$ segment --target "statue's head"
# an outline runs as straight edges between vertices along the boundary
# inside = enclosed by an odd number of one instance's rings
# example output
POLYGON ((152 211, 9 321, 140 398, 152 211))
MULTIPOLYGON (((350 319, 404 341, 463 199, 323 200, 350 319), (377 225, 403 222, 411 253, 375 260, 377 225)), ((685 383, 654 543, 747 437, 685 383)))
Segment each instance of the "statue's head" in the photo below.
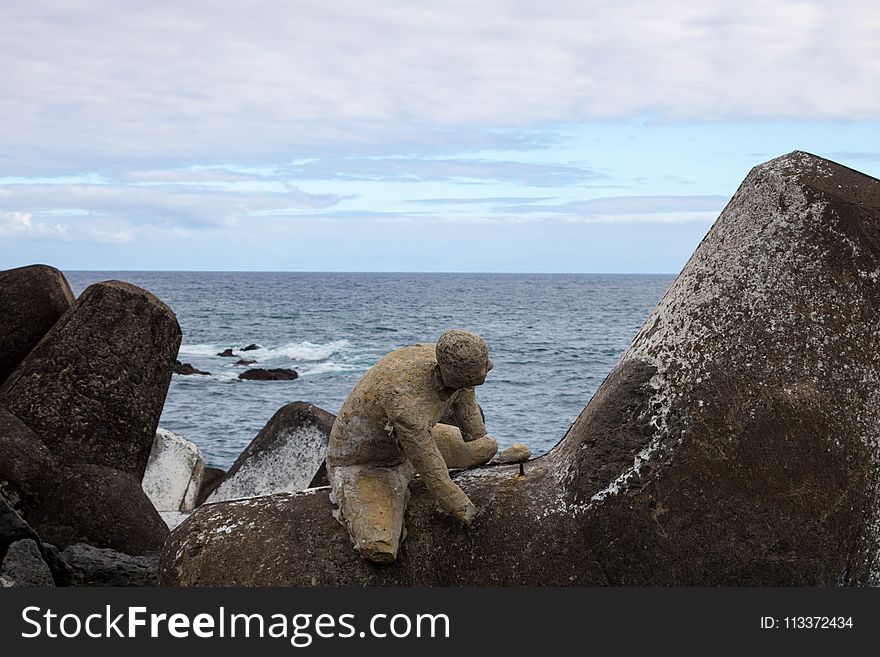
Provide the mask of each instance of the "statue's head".
POLYGON ((493 366, 488 353, 488 348, 484 340, 475 334, 461 330, 453 329, 442 334, 436 344, 436 357, 444 385, 457 389, 481 385, 485 380, 486 376, 493 366))

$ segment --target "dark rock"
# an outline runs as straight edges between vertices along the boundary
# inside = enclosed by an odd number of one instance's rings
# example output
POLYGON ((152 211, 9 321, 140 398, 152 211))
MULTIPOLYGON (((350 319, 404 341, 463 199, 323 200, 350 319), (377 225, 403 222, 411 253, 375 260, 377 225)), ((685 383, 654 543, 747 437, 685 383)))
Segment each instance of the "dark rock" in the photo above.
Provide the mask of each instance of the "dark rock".
POLYGON ((203 474, 202 483, 196 501, 196 507, 200 506, 214 491, 222 482, 226 475, 226 471, 219 468, 211 467, 205 467, 203 474))
POLYGON ((305 402, 294 402, 280 408, 237 459, 222 482, 208 499, 211 503, 222 500, 255 497, 281 491, 294 491, 304 489, 308 486, 323 463, 332 426, 335 419, 334 415, 305 402))
POLYGON ((181 337, 180 327, 172 311, 152 294, 127 283, 108 281, 90 286, 81 296, 73 308, 58 321, 0 388, 0 398, 10 411, 35 432, 58 460, 67 463, 89 463, 111 467, 131 473, 139 480, 143 475, 166 395, 181 337))
POLYGON ((37 502, 38 492, 45 482, 53 479, 57 468, 55 460, 40 439, 23 423, 5 408, 0 405, 0 491, 10 505, 20 513, 25 515, 37 502))
POLYGON ((259 345, 253 343, 241 349, 241 351, 250 351, 257 350, 263 348, 259 345))
POLYGON ((54 587, 55 585, 50 569, 43 559, 37 544, 33 539, 22 539, 10 545, 0 567, 0 577, 16 586, 27 587, 54 587))
POLYGON ((236 357, 236 354, 234 354, 232 348, 228 348, 221 352, 216 355, 223 357, 236 357))
POLYGON ((236 363, 236 365, 246 366, 249 365, 256 363, 258 361, 253 360, 243 359, 239 359, 236 363))
POLYGON ((0 385, 6 379, 66 311, 73 305, 74 297, 63 274, 54 268, 43 265, 33 265, 0 272, 0 385))
POLYGON ((173 369, 173 374, 186 375, 211 375, 210 372, 200 370, 188 363, 182 363, 178 360, 176 360, 173 369))
POLYGON ((283 380, 294 380, 298 378, 298 373, 292 369, 266 369, 254 368, 241 373, 238 378, 242 380, 282 381, 283 380))
POLYGON ((99 547, 110 548, 127 554, 141 555, 159 551, 168 533, 167 527, 142 489, 139 481, 128 473, 105 467, 86 464, 76 464, 59 471, 56 481, 47 484, 40 506, 33 510, 28 520, 40 535, 48 541, 62 548, 74 543, 86 543, 99 547))
POLYGON ((166 542, 160 567, 160 583, 172 585, 676 585, 879 585, 880 461, 876 445, 880 422, 876 374, 880 369, 877 329, 880 298, 880 181, 814 156, 797 152, 754 168, 616 366, 560 443, 546 455, 530 462, 521 476, 517 465, 484 467, 456 474, 456 480, 479 509, 469 528, 438 513, 421 480, 413 481, 401 554, 391 566, 375 566, 357 556, 343 527, 333 519, 326 489, 201 506, 166 542))
POLYGON ((60 557, 56 548, 51 544, 43 543, 37 534, 8 503, 0 494, 0 564, 2 562, 10 545, 14 543, 26 540, 31 540, 36 544, 43 560, 47 565, 57 586, 65 586, 69 585, 71 575, 69 567, 60 557))
POLYGON ((73 544, 64 549, 62 555, 74 572, 71 584, 78 587, 151 587, 156 585, 158 561, 159 555, 134 556, 118 552, 111 549, 99 548, 85 544, 73 544))

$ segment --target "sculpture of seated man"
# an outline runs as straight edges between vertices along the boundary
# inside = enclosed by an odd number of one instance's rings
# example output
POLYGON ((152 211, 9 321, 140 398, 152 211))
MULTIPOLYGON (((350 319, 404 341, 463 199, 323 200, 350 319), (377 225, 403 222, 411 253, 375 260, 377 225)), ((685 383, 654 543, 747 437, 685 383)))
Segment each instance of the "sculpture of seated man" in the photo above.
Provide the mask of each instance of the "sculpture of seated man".
POLYGON ((474 387, 483 383, 492 365, 485 342, 477 335, 459 330, 444 332, 436 344, 416 344, 393 351, 382 358, 364 375, 346 399, 332 428, 326 462, 334 500, 356 548, 365 558, 378 563, 389 563, 395 560, 399 547, 409 493, 408 484, 415 473, 419 474, 441 509, 467 524, 477 511, 466 494, 450 478, 448 468, 464 468, 488 462, 498 450, 495 439, 487 434, 481 411, 476 401, 474 387))

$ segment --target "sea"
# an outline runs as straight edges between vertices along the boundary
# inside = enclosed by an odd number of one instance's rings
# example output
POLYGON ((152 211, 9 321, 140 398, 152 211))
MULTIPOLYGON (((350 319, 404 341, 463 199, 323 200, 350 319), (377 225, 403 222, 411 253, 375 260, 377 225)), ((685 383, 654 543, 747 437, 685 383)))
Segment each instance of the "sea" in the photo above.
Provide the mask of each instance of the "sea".
POLYGON ((147 289, 168 304, 176 314, 184 333, 178 360, 210 372, 210 376, 173 376, 159 425, 198 444, 209 466, 228 468, 280 406, 296 400, 307 401, 335 414, 359 378, 385 353, 409 344, 435 341, 446 329, 459 328, 477 333, 487 341, 494 368, 476 394, 486 416, 487 428, 503 448, 519 441, 528 445, 534 455, 544 453, 560 440, 617 361, 674 278, 668 275, 371 273, 119 272, 64 272, 77 296, 90 284, 109 279, 123 280, 147 289), (252 367, 296 369, 300 377, 293 381, 239 381, 238 376, 246 367, 217 354, 230 347, 243 358, 257 361, 252 367), (254 343, 261 348, 245 352, 241 348, 254 343))

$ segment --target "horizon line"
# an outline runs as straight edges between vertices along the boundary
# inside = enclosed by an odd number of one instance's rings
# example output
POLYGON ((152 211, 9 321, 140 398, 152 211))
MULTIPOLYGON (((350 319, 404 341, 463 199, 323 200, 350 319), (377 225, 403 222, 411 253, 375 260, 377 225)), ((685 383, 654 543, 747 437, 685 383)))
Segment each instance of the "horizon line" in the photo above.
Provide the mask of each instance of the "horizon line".
POLYGON ((49 265, 61 271, 72 273, 203 273, 211 274, 220 273, 231 273, 254 274, 258 273, 277 274, 417 274, 482 275, 583 275, 606 276, 674 276, 679 272, 593 272, 573 271, 569 272, 485 271, 445 271, 363 270, 196 270, 130 269, 76 269, 56 267, 49 265))

